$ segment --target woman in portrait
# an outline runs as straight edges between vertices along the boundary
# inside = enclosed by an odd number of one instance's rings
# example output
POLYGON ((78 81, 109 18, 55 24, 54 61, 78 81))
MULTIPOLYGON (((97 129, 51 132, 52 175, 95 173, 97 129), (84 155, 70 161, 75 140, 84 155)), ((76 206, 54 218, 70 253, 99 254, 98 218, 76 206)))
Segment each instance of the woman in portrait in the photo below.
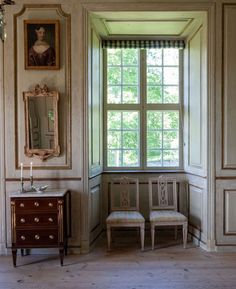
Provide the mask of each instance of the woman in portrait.
POLYGON ((31 66, 55 66, 56 59, 55 58, 55 49, 49 45, 47 41, 45 39, 46 31, 44 27, 42 26, 37 26, 35 30, 36 36, 36 40, 32 46, 29 50, 28 61, 28 65, 31 66))

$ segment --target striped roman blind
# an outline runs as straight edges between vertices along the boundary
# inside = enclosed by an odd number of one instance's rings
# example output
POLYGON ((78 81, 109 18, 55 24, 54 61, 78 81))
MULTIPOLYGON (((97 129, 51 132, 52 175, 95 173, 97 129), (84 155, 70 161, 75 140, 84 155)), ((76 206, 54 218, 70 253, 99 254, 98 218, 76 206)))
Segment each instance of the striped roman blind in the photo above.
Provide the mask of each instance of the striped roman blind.
POLYGON ((183 49, 185 48, 185 44, 184 40, 103 40, 102 43, 102 48, 106 49, 107 48, 137 48, 141 49, 152 48, 174 48, 183 49))

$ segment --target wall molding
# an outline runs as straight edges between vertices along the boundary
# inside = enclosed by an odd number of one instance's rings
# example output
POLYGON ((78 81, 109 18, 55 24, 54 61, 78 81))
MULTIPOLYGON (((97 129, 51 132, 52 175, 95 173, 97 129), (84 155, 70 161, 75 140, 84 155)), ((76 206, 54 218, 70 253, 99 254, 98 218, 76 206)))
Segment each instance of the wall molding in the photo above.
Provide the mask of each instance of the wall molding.
MULTIPOLYGON (((228 97, 227 84, 227 75, 226 66, 227 54, 226 50, 227 46, 227 33, 226 28, 227 24, 226 20, 229 9, 236 9, 236 3, 223 3, 222 8, 222 62, 222 73, 221 78, 222 76, 221 82, 222 80, 221 102, 222 102, 221 113, 222 122, 221 129, 222 138, 221 139, 221 169, 224 170, 235 170, 236 168, 236 163, 234 164, 228 164, 227 162, 226 153, 227 155, 226 146, 227 135, 226 124, 226 105, 228 97)), ((233 36, 228 35, 229 39, 233 36)), ((227 133, 230 134, 230 132, 227 133)))
MULTIPOLYGON (((66 50, 64 56, 66 60, 65 62, 66 88, 65 94, 67 98, 66 103, 67 101, 68 108, 66 116, 66 125, 64 128, 64 136, 67 141, 63 140, 63 144, 66 143, 63 151, 65 155, 65 165, 55 165, 43 166, 37 165, 41 169, 50 169, 59 170, 72 169, 72 140, 71 142, 72 129, 71 114, 72 116, 71 107, 71 15, 64 12, 61 4, 24 4, 21 10, 17 13, 13 15, 14 39, 15 39, 14 44, 14 102, 15 111, 14 114, 15 136, 15 169, 19 169, 19 157, 18 118, 18 82, 18 57, 17 52, 19 39, 17 35, 17 19, 22 16, 29 9, 53 9, 57 12, 58 16, 62 17, 66 19, 66 33, 65 40, 66 50)), ((60 119, 59 122, 60 125, 60 119)))

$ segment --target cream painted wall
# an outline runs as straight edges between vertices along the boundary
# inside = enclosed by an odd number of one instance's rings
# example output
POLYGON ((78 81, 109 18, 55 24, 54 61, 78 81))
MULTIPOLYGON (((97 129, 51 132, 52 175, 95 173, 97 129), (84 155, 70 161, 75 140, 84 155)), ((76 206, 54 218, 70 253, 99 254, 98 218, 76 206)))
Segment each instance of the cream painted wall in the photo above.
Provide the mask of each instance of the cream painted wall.
MULTIPOLYGON (((1 97, 1 108, 5 114, 5 127, 1 126, 2 137, 1 162, 1 167, 5 168, 1 173, 1 206, 3 215, 6 203, 7 219, 1 218, 1 242, 10 246, 9 192, 19 190, 19 180, 20 174, 19 163, 23 162, 29 168, 24 170, 24 177, 28 178, 30 161, 34 162, 34 176, 36 184, 48 184, 50 188, 69 188, 72 193, 72 237, 69 241, 69 245, 74 252, 86 251, 88 247, 89 237, 87 210, 88 204, 84 187, 84 164, 85 160, 84 149, 84 103, 83 96, 84 79, 82 71, 84 60, 81 56, 83 47, 82 19, 82 10, 80 6, 74 7, 70 5, 64 5, 42 5, 36 4, 23 6, 19 4, 9 7, 6 20, 8 24, 7 29, 7 38, 4 44, 4 76, 3 97, 1 97), (48 159, 44 162, 36 158, 27 158, 24 154, 24 110, 22 92, 33 88, 37 84, 47 84, 50 89, 55 89, 59 91, 59 125, 61 152, 60 157, 48 159), (60 69, 54 71, 44 70, 32 71, 24 69, 24 54, 23 19, 58 19, 60 23, 60 63, 60 69), (72 39, 71 35, 78 35, 72 39)), ((2 84, 2 78, 0 73, 0 81, 2 84)))
MULTIPOLYGON (((61 9, 71 16, 71 112, 71 161, 71 167, 59 167, 67 162, 65 150, 59 158, 52 159, 45 163, 34 160, 38 167, 35 174, 41 183, 48 183, 53 187, 67 187, 71 189, 73 194, 73 237, 69 245, 79 248, 82 246, 82 251, 88 251, 90 239, 90 225, 95 223, 96 218, 90 223, 91 216, 97 216, 97 209, 91 213, 89 193, 90 188, 88 178, 89 157, 88 150, 88 91, 89 85, 87 81, 88 69, 88 35, 89 11, 136 10, 193 10, 206 11, 208 16, 207 23, 207 30, 205 36, 195 35, 203 38, 201 51, 207 43, 207 58, 201 60, 207 68, 207 74, 203 77, 201 94, 206 103, 201 108, 209 108, 204 114, 205 120, 201 119, 203 125, 207 125, 207 131, 203 133, 203 145, 201 150, 202 156, 196 160, 192 158, 190 163, 197 162, 201 163, 199 168, 187 165, 186 169, 188 173, 186 177, 180 176, 189 181, 189 189, 191 222, 196 224, 193 234, 199 234, 197 218, 202 218, 203 234, 207 249, 213 250, 215 244, 232 250, 236 243, 235 225, 233 209, 236 205, 236 201, 234 196, 236 175, 235 158, 236 149, 234 129, 235 121, 234 99, 235 73, 234 69, 236 37, 234 33, 229 32, 236 26, 235 0, 228 1, 226 6, 222 0, 180 1, 176 0, 151 2, 143 0, 127 1, 106 0, 101 3, 99 0, 84 1, 74 0, 53 0, 45 1, 39 0, 36 4, 63 4, 61 9), (231 235, 225 233, 224 228, 227 224, 231 235), (230 206, 225 205, 226 200, 230 200, 230 206)), ((24 143, 23 134, 24 130, 23 119, 24 114, 21 99, 23 91, 28 89, 38 81, 42 83, 48 81, 51 86, 58 87, 64 98, 66 94, 66 84, 69 71, 61 70, 55 73, 38 71, 32 74, 24 70, 22 55, 22 21, 25 17, 50 17, 59 18, 64 24, 65 18, 59 15, 51 8, 44 10, 33 11, 18 18, 17 23, 18 38, 14 40, 14 14, 19 13, 24 3, 35 5, 35 0, 18 0, 15 6, 7 7, 6 19, 7 25, 7 39, 4 45, 4 58, 0 46, 0 132, 1 136, 0 153, 0 175, 1 179, 0 208, 0 251, 4 253, 5 243, 9 241, 9 223, 4 217, 4 211, 9 205, 8 200, 9 192, 19 189, 19 163, 22 159, 29 164, 30 159, 24 157, 23 150, 24 143), (18 45, 17 52, 17 62, 14 58, 14 45, 17 40, 18 45), (19 132, 18 138, 20 142, 15 142, 15 131, 19 132), (18 80, 17 87, 14 78, 16 74, 18 80), (4 59, 4 74, 1 73, 4 59), (16 117, 16 104, 19 109, 16 117), (19 152, 16 157, 15 146, 19 152)), ((62 52, 66 54, 65 33, 62 37, 62 52)), ((95 190, 91 189, 96 204, 100 188, 95 190)), ((103 191, 103 204, 107 203, 105 187, 103 191)), ((198 46, 198 42, 191 41, 192 48, 198 46)), ((107 208, 103 207, 103 217, 105 218, 107 208)), ((192 91, 192 96, 196 97, 196 91, 192 91)), ((61 135, 66 138, 68 131, 61 135)), ((104 175, 104 184, 108 178, 104 175)))

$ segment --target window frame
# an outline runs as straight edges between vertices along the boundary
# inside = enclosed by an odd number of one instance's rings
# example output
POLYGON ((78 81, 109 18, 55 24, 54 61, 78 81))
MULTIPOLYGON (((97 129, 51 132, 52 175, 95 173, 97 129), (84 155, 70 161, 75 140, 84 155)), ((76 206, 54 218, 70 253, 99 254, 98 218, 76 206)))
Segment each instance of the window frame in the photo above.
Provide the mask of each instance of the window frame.
POLYGON ((140 68, 139 75, 139 103, 127 104, 108 104, 107 101, 107 52, 108 48, 103 50, 103 108, 104 110, 103 117, 104 139, 103 144, 104 166, 104 171, 182 171, 184 162, 183 147, 183 136, 184 130, 183 123, 184 125, 183 116, 183 88, 184 84, 183 71, 184 64, 183 63, 183 49, 179 49, 179 104, 163 104, 147 103, 147 92, 146 73, 147 69, 146 54, 146 49, 139 49, 139 64, 140 68), (107 155, 107 131, 108 127, 107 122, 107 115, 110 110, 124 111, 129 110, 139 111, 140 118, 139 129, 140 134, 139 137, 140 142, 139 145, 139 157, 140 165, 135 167, 114 167, 108 166, 107 161, 108 160, 107 155), (148 110, 168 111, 168 108, 173 111, 175 110, 179 111, 179 130, 178 128, 179 136, 179 166, 172 167, 162 166, 147 166, 147 119, 146 115, 148 110), (140 124, 144 122, 144 126, 140 124))

